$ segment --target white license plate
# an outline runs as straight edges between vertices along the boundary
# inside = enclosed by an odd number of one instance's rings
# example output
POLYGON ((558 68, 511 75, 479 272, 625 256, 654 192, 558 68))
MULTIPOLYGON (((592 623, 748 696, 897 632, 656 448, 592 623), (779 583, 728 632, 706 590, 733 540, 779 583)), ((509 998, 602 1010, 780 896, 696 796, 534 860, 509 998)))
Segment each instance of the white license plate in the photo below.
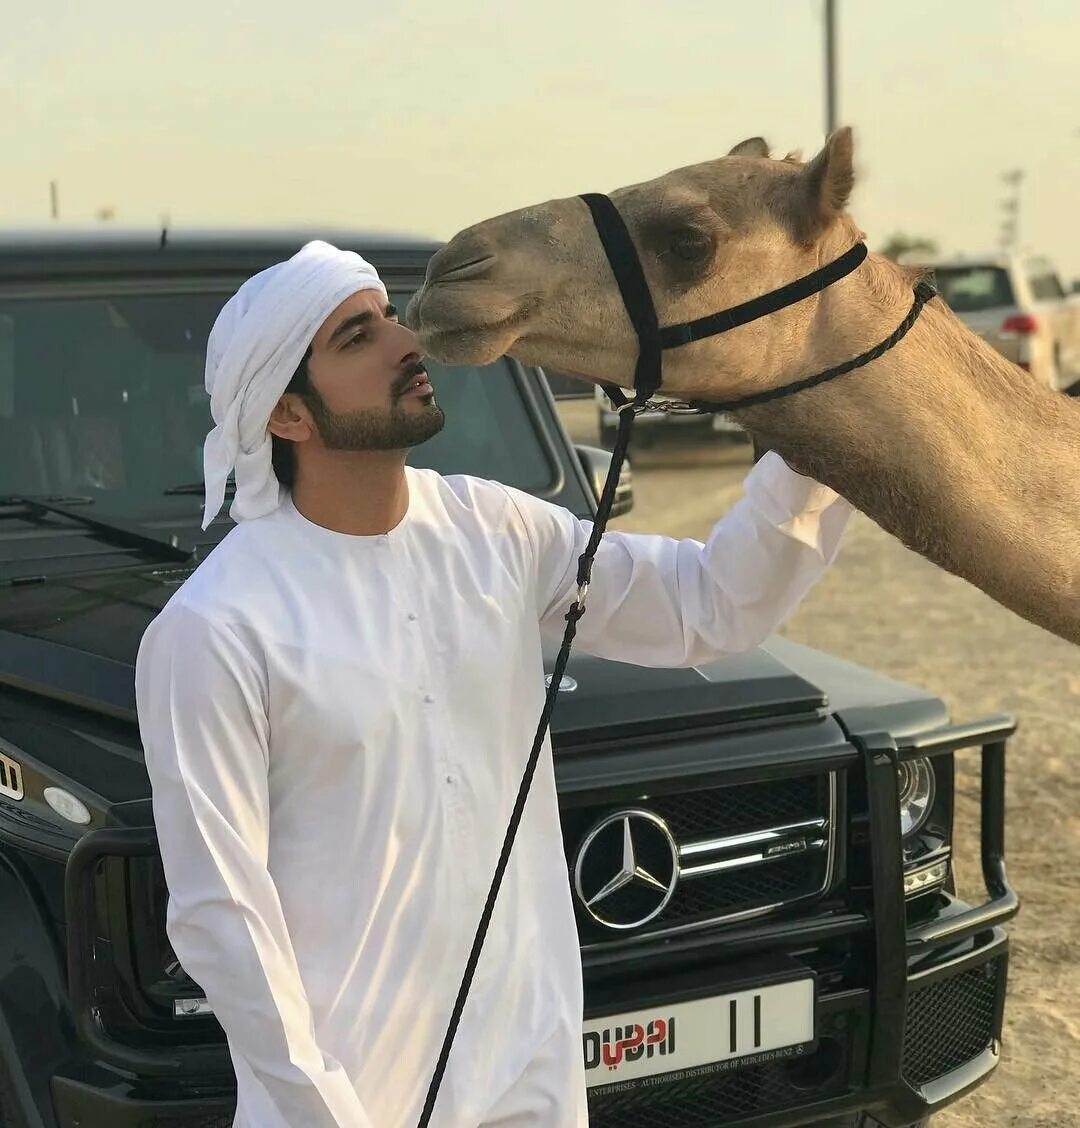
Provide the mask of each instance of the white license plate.
MULTIPOLYGON (((746 1065, 759 1061, 791 1055, 814 1040, 814 980, 806 979, 730 994, 667 1005, 585 1021, 583 1031, 586 1078, 589 1087, 622 1083, 650 1083, 642 1079, 664 1074, 696 1075, 721 1070, 736 1062, 746 1065)), ((664 1076, 663 1081, 680 1079, 664 1076)))

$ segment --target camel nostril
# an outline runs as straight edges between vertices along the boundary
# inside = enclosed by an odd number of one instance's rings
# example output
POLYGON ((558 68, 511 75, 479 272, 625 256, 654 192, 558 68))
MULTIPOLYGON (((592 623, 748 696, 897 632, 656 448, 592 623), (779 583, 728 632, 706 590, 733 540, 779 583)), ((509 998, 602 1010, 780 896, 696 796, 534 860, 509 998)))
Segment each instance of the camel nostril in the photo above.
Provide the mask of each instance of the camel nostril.
POLYGON ((428 264, 426 280, 430 283, 446 280, 462 280, 480 275, 495 259, 494 249, 488 240, 472 233, 457 236, 435 253, 428 264))
POLYGON ((494 255, 487 254, 480 256, 472 256, 463 261, 449 261, 445 263, 433 264, 429 272, 428 282, 432 283, 448 281, 465 281, 481 276, 488 272, 495 259, 494 255))

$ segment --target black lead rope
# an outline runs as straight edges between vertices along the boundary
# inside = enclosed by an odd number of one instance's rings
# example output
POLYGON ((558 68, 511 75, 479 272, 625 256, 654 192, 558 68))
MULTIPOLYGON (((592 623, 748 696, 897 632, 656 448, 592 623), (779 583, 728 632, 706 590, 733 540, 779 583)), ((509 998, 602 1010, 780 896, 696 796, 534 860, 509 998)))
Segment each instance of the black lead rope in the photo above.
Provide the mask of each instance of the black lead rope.
MULTIPOLYGON (((604 386, 620 417, 610 466, 587 545, 579 560, 576 597, 565 617, 567 624, 531 750, 422 1111, 417 1128, 427 1128, 471 986, 543 746, 580 617, 584 614, 594 558, 608 521, 636 417, 661 385, 663 351, 733 329, 807 298, 853 272, 867 257, 867 248, 860 242, 829 264, 796 281, 737 306, 689 323, 661 328, 639 257, 622 217, 607 196, 592 194, 581 197, 590 211, 640 345, 634 379, 635 397, 631 401, 616 386, 604 386)), ((926 280, 914 285, 915 300, 906 318, 888 338, 856 358, 795 383, 721 403, 692 403, 688 406, 700 412, 726 412, 781 398, 820 384, 870 363, 896 345, 912 327, 925 304, 937 294, 926 280)))
POLYGON ((476 932, 455 1003, 417 1128, 427 1128, 484 943, 503 877, 506 870, 547 732, 554 705, 576 633, 577 624, 584 613, 593 560, 610 515, 635 416, 631 410, 621 413, 609 471, 599 502, 591 536, 579 561, 577 597, 565 616, 567 624, 561 647, 554 666, 539 723, 504 839, 502 848, 476 932))

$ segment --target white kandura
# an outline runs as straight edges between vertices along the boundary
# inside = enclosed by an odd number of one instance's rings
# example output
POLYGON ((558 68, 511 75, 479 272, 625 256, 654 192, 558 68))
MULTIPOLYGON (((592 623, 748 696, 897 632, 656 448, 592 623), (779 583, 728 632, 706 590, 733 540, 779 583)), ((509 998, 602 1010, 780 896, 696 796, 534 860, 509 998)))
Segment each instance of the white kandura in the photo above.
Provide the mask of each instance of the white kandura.
MULTIPOLYGON (((237 1128, 412 1128, 419 1116, 545 697, 541 634, 560 638, 590 526, 557 507, 496 483, 409 468, 407 516, 385 536, 349 536, 310 523, 287 498, 267 515, 239 523, 175 595, 144 635, 137 664, 137 700, 160 846, 170 892, 168 935, 183 966, 203 988, 227 1034, 238 1083, 237 1128)), ((716 525, 707 543, 609 531, 600 546, 577 648, 606 658, 659 667, 701 663, 760 644, 789 615, 833 558, 852 509, 830 490, 797 474, 770 452, 748 473, 744 496, 716 525)), ((583 1128, 587 1123, 582 1046, 582 977, 549 742, 545 747, 433 1118, 433 1128, 583 1128)))

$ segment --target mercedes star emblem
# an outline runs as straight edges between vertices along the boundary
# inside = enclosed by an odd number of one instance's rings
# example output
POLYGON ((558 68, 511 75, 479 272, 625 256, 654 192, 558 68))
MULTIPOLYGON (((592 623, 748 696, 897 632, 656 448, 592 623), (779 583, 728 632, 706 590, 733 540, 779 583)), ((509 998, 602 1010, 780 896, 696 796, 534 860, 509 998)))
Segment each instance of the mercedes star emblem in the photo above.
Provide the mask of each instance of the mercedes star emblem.
POLYGON ((652 920, 666 907, 674 893, 679 880, 679 856, 677 844, 663 819, 645 810, 625 809, 606 816, 588 832, 577 851, 574 872, 574 887, 578 899, 593 920, 610 929, 626 930, 638 928, 652 920))

